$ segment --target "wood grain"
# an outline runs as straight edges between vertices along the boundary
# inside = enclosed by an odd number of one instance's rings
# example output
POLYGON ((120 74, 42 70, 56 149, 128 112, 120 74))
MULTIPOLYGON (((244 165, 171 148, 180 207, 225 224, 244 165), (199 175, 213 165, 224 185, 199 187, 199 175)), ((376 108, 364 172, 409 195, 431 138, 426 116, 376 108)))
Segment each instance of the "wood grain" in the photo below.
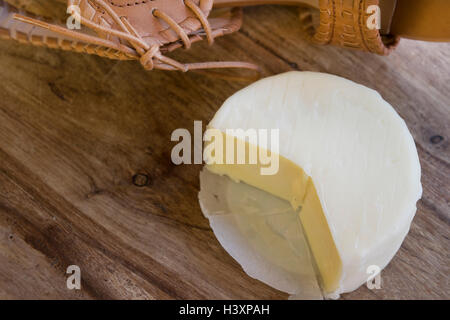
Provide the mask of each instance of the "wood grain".
MULTIPOLYGON (((174 166, 170 159, 172 130, 186 127, 193 132, 193 120, 208 122, 226 98, 247 84, 191 73, 144 71, 138 63, 104 60, 98 57, 17 45, 13 42, 0 41, 0 298, 151 299, 254 299, 283 299, 287 296, 247 276, 216 240, 197 203, 199 165, 174 166), (82 290, 66 290, 66 267, 72 264, 80 266, 82 273, 82 290)), ((292 70, 311 70, 331 73, 348 78, 378 90, 405 120, 415 139, 421 161, 424 193, 410 232, 398 253, 382 274, 382 290, 369 290, 364 286, 342 298, 351 299, 450 299, 449 269, 450 159, 449 143, 450 133, 450 44, 403 41, 392 55, 384 57, 309 44, 299 24, 296 8, 268 7, 247 8, 244 26, 240 32, 217 40, 213 47, 198 43, 189 51, 177 51, 171 56, 182 61, 231 60, 253 61, 261 65, 266 75, 292 70)))

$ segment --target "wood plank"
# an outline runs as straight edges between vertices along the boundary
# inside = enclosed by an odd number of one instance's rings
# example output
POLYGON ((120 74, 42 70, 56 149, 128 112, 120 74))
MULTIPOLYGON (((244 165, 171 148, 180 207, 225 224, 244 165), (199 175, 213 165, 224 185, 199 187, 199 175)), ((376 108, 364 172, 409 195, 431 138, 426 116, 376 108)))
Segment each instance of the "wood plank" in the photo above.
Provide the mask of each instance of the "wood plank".
MULTIPOLYGON (((138 63, 104 60, 97 57, 17 45, 12 42, 0 41, 0 192, 0 298, 104 298, 171 299, 184 298, 285 299, 285 295, 247 276, 216 240, 200 210, 197 199, 199 165, 175 166, 170 160, 172 130, 185 127, 193 132, 193 120, 201 120, 206 124, 226 98, 247 84, 194 73, 144 71, 138 63), (80 265, 82 272, 82 290, 77 292, 65 289, 65 270, 70 263, 80 265)), ((181 61, 232 60, 253 61, 262 66, 266 75, 292 70, 313 70, 339 75, 376 89, 404 118, 416 141, 423 171, 422 180, 424 191, 411 231, 399 252, 382 274, 382 289, 373 291, 363 287, 342 297, 346 299, 449 298, 449 191, 450 165, 449 136, 450 67, 449 44, 403 41, 391 56, 384 57, 309 44, 299 23, 296 8, 269 7, 247 8, 244 26, 240 32, 217 40, 213 47, 198 43, 189 51, 175 51, 171 56, 181 61)))

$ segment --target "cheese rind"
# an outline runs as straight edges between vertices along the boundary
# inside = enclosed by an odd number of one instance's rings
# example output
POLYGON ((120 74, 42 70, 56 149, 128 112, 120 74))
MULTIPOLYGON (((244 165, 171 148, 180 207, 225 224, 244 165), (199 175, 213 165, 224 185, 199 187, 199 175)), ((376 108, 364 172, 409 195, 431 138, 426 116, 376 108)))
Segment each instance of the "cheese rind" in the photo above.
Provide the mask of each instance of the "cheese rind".
MULTIPOLYGON (((315 193, 321 208, 303 206, 300 215, 308 215, 316 224, 320 216, 314 213, 322 210, 337 252, 342 263, 342 271, 336 293, 349 292, 366 282, 369 276, 366 269, 373 264, 383 269, 397 251, 408 231, 416 210, 416 203, 422 192, 420 181, 420 165, 413 139, 404 122, 390 105, 375 91, 345 79, 330 75, 310 72, 291 72, 261 80, 240 91, 228 99, 216 114, 209 126, 224 132, 228 129, 280 129, 280 156, 292 162, 311 178, 314 192, 306 192, 313 198, 315 193)), ((303 225, 317 263, 319 254, 326 258, 328 250, 333 251, 329 246, 314 249, 312 237, 319 239, 325 237, 319 234, 323 227, 310 227, 303 225)), ((321 271, 324 280, 329 274, 330 289, 333 281, 333 274, 339 273, 334 266, 328 271, 321 271)))

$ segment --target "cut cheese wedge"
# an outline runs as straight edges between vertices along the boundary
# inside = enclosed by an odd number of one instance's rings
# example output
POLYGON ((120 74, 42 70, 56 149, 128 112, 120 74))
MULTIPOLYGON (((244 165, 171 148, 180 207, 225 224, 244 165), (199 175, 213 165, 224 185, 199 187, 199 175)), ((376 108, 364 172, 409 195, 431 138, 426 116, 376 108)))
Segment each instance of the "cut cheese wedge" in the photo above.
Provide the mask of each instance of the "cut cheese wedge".
MULTIPOLYGON (((216 163, 205 154, 208 170, 219 175, 225 175, 236 181, 241 181, 290 202, 294 208, 299 208, 300 219, 316 264, 323 291, 327 294, 338 294, 355 290, 372 275, 367 270, 373 266, 383 269, 393 257, 407 234, 416 210, 416 202, 421 197, 420 164, 413 139, 404 122, 390 105, 375 91, 345 79, 326 74, 307 72, 291 72, 261 80, 238 92, 228 99, 216 114, 208 127, 218 130, 226 137, 230 138, 229 129, 279 130, 279 171, 273 175, 261 175, 261 161, 252 164, 222 164, 215 158, 216 163)), ((262 150, 258 142, 246 140, 246 155, 253 149, 262 150)), ((230 137, 238 142, 243 137, 230 137)), ((223 145, 224 155, 229 150, 223 145)))
POLYGON ((313 259, 298 215, 295 209, 286 201, 247 184, 233 181, 226 176, 220 176, 205 169, 200 172, 200 186, 199 199, 203 213, 208 220, 217 239, 223 247, 241 266, 248 275, 278 290, 289 294, 291 299, 314 300, 323 298, 314 267, 313 259))

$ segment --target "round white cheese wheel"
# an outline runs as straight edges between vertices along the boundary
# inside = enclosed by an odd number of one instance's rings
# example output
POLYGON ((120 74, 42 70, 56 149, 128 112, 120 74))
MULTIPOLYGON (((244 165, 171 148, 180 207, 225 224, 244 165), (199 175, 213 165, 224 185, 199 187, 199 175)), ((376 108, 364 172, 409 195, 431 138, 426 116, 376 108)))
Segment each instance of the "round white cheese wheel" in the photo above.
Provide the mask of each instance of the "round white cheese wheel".
POLYGON ((420 180, 421 173, 419 160, 414 141, 404 121, 396 112, 376 91, 342 78, 328 74, 309 72, 290 72, 260 80, 230 97, 215 115, 209 126, 224 132, 228 129, 279 129, 279 154, 301 167, 313 182, 342 264, 342 269, 336 294, 353 291, 368 280, 371 265, 383 269, 396 253, 409 230, 411 222, 416 212, 416 203, 422 192, 420 180))

